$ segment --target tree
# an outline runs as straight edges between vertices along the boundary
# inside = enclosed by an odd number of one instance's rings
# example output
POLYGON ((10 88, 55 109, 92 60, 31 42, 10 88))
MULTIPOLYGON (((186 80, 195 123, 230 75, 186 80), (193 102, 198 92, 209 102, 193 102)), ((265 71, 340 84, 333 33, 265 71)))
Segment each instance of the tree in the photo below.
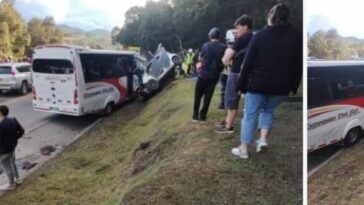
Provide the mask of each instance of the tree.
MULTIPOLYGON (((235 20, 242 15, 246 14, 252 17, 254 21, 254 30, 257 31, 263 27, 266 23, 266 16, 270 8, 280 1, 274 0, 259 0, 261 1, 249 0, 241 1, 233 0, 162 0, 158 2, 148 1, 144 7, 132 7, 125 15, 125 20, 124 25, 116 39, 117 42, 126 45, 138 45, 142 47, 142 50, 152 50, 160 43, 171 50, 180 50, 183 48, 199 48, 202 44, 208 40, 207 32, 214 27, 220 28, 223 34, 232 27, 235 20)), ((292 14, 290 20, 295 27, 302 30, 302 24, 303 6, 301 0, 292 0, 286 3, 292 14)))
POLYGON ((28 23, 28 30, 31 37, 31 42, 29 46, 27 48, 27 54, 29 57, 32 53, 34 48, 39 45, 49 44, 62 43, 64 34, 57 27, 54 21, 53 17, 45 17, 43 20, 38 18, 32 18, 28 23))
POLYGON ((3 55, 7 55, 12 57, 19 57, 17 58, 23 57, 25 50, 26 46, 28 46, 30 42, 30 37, 27 32, 25 25, 22 19, 15 9, 13 8, 11 4, 7 3, 0 3, 0 22, 2 31, 1 32, 9 36, 3 36, 2 39, 5 39, 5 42, 1 43, 0 48, 3 52, 3 55))
POLYGON ((11 45, 9 31, 8 24, 4 22, 0 22, 0 58, 8 58, 10 55, 11 57, 11 45))

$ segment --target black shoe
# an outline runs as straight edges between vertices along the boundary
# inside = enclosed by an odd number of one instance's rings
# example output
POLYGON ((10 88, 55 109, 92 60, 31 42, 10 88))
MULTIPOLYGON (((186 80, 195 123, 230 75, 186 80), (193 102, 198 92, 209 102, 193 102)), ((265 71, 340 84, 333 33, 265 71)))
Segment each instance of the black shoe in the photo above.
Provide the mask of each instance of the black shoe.
POLYGON ((194 122, 198 122, 199 120, 197 116, 192 116, 192 121, 194 122))
POLYGON ((206 117, 202 116, 200 116, 199 121, 204 122, 206 121, 206 117))
POLYGON ((233 127, 229 128, 228 128, 224 126, 225 127, 219 127, 215 129, 216 134, 217 133, 226 134, 230 134, 234 133, 234 129, 233 127))

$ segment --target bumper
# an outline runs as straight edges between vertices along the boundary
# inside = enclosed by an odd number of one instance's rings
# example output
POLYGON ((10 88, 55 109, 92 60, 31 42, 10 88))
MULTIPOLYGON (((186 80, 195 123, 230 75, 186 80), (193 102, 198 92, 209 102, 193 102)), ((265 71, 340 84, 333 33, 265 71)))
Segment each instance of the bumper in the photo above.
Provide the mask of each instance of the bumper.
POLYGON ((62 114, 66 115, 79 116, 83 115, 84 114, 80 112, 79 106, 69 105, 62 106, 54 105, 44 104, 37 102, 33 101, 33 106, 34 110, 39 111, 51 113, 62 114))

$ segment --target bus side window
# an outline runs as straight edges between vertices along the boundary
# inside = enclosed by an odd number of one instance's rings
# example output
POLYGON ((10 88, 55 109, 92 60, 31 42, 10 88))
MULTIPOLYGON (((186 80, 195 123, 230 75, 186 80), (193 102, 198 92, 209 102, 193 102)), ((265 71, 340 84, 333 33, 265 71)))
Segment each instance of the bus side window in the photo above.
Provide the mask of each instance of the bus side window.
POLYGON ((354 97, 356 92, 355 85, 353 80, 343 80, 339 81, 331 82, 330 85, 332 90, 332 94, 333 100, 337 100, 344 99, 351 97, 354 97))
POLYGON ((330 103, 331 99, 330 98, 330 94, 326 83, 317 83, 309 82, 308 85, 308 107, 310 108, 324 105, 330 103))

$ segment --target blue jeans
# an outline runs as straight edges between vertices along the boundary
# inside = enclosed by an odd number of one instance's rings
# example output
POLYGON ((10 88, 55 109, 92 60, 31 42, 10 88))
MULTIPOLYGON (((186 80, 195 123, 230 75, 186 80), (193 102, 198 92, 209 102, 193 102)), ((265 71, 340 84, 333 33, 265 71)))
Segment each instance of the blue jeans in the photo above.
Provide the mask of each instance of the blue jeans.
POLYGON ((267 95, 257 94, 248 92, 245 96, 245 101, 244 116, 241 122, 241 142, 247 145, 250 143, 254 135, 257 130, 257 125, 259 129, 271 129, 273 122, 273 115, 274 111, 284 100, 286 96, 281 96, 267 95))
POLYGON ((7 154, 1 154, 0 157, 0 163, 9 180, 9 184, 13 185, 15 183, 14 179, 19 179, 19 176, 17 168, 15 162, 15 154, 13 153, 9 153, 7 154))

